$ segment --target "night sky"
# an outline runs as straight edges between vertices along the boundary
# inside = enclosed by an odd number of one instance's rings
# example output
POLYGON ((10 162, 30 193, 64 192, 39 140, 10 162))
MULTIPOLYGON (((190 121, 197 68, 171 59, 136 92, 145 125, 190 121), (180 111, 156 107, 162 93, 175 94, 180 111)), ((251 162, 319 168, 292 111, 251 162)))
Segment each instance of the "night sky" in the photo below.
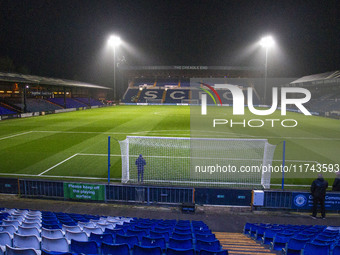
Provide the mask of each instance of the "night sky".
POLYGON ((255 45, 263 35, 271 34, 276 42, 276 47, 269 52, 269 76, 301 76, 340 69, 340 2, 336 0, 316 1, 243 1, 239 0, 229 1, 191 1, 187 0, 157 1, 135 1, 69 0, 42 1, 0 0, 0 57, 8 57, 13 60, 15 66, 28 68, 31 74, 84 81, 105 85, 113 67, 113 51, 107 48, 107 39, 112 32, 120 35, 124 43, 117 51, 118 58, 125 57, 128 65, 209 65, 264 66, 264 50, 255 45))

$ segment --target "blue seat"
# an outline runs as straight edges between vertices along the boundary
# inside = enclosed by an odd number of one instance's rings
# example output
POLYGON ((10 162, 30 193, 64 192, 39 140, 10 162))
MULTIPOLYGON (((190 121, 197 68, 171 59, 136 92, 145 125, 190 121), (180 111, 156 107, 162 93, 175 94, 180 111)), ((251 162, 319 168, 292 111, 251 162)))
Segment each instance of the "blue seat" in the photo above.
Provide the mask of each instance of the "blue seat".
POLYGON ((101 246, 101 250, 102 254, 113 254, 126 255, 130 255, 129 246, 126 244, 108 244, 104 242, 103 242, 101 246))
POLYGON ((191 239, 192 237, 191 231, 190 233, 183 233, 173 232, 172 237, 172 238, 179 239, 191 239))
POLYGON ((274 250, 281 251, 282 249, 286 247, 286 245, 291 237, 294 235, 292 234, 287 234, 280 232, 278 232, 274 237, 273 242, 271 244, 271 249, 274 250))
POLYGON ((162 249, 160 247, 148 246, 143 246, 135 245, 133 249, 133 254, 136 255, 161 255, 162 253, 162 249))
POLYGON ((150 236, 152 238, 156 238, 161 237, 165 238, 166 242, 170 241, 169 240, 170 233, 167 231, 150 231, 149 237, 150 236))
POLYGON ((171 247, 167 248, 167 250, 166 254, 169 255, 195 255, 195 250, 191 248, 192 249, 187 249, 173 248, 169 248, 171 247))
POLYGON ((182 249, 191 249, 193 248, 192 239, 180 239, 170 238, 169 241, 169 248, 182 249))
POLYGON ((145 237, 145 235, 142 239, 142 243, 140 243, 144 246, 155 246, 159 247, 163 250, 165 250, 166 246, 166 243, 165 238, 161 237, 154 238, 150 237, 145 237))
POLYGON ((302 255, 329 255, 330 249, 329 245, 325 245, 310 243, 308 242, 303 250, 302 255))
POLYGON ((71 252, 89 254, 98 254, 98 247, 96 242, 92 241, 77 241, 73 239, 72 238, 70 246, 70 250, 71 252))
POLYGON ((125 235, 125 233, 123 229, 111 229, 105 228, 104 234, 112 234, 115 239, 116 234, 125 235))
POLYGON ((262 241, 263 244, 267 244, 268 246, 272 241, 273 243, 274 235, 275 237, 276 233, 280 231, 280 229, 277 229, 267 228, 264 233, 262 241))
POLYGON ((262 226, 258 226, 255 234, 254 238, 256 241, 261 240, 262 240, 264 233, 266 229, 266 227, 262 226))
POLYGON ((132 249, 134 245, 138 245, 139 241, 138 242, 138 237, 136 236, 123 235, 117 234, 116 237, 115 243, 118 244, 124 244, 124 243, 128 245, 130 249, 132 249))
POLYGON ((95 241, 98 245, 99 246, 100 246, 102 242, 108 243, 112 243, 113 245, 114 240, 112 234, 101 234, 91 233, 89 237, 89 241, 95 241))
POLYGON ((195 235, 196 239, 197 239, 205 241, 214 241, 216 239, 215 234, 200 234, 198 233, 195 235))
POLYGON ((203 249, 205 250, 214 251, 219 251, 221 250, 221 246, 219 240, 215 239, 217 240, 211 241, 207 241, 197 240, 196 245, 196 250, 199 251, 203 249))
POLYGON ((214 251, 202 250, 197 254, 200 255, 228 255, 228 251, 226 250, 214 251))
POLYGON ((43 255, 72 255, 75 253, 67 252, 58 252, 48 251, 42 250, 41 253, 43 255))
POLYGON ((306 244, 310 239, 308 238, 301 238, 293 237, 291 238, 290 238, 285 248, 282 250, 284 254, 289 255, 300 254, 302 249, 303 249, 306 244))
POLYGON ((173 232, 173 228, 171 227, 165 227, 157 226, 159 227, 155 227, 154 230, 154 231, 159 232, 166 232, 170 233, 173 232))
POLYGON ((152 228, 152 226, 137 225, 136 227, 135 225, 135 230, 141 230, 145 232, 146 232, 147 235, 149 235, 150 231, 152 228))
POLYGON ((332 255, 340 255, 340 243, 337 244, 339 245, 334 246, 332 253, 332 255))
POLYGON ((181 228, 174 228, 173 232, 174 232, 182 234, 191 234, 192 232, 190 228, 186 229, 188 228, 183 229, 181 228))
POLYGON ((138 240, 141 241, 143 236, 148 235, 146 234, 148 233, 143 230, 134 230, 128 229, 126 232, 127 236, 128 235, 134 236, 133 235, 138 237, 138 240))

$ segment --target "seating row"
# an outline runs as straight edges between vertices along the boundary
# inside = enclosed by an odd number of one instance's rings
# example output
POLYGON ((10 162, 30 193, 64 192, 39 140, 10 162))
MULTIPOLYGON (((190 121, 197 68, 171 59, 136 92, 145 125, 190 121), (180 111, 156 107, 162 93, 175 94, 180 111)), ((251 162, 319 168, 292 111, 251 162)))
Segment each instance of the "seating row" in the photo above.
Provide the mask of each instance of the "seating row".
POLYGON ((274 224, 252 223, 246 223, 244 229, 244 233, 264 245, 269 246, 270 249, 274 251, 282 251, 283 254, 320 254, 333 255, 340 254, 340 227, 330 227, 319 225, 284 225, 274 224))
MULTIPOLYGON (((153 254, 227 254, 227 250, 222 250, 220 243, 211 232, 208 226, 201 221, 190 221, 160 220, 120 217, 114 217, 91 215, 56 213, 51 212, 7 209, 0 209, 0 245, 2 245, 2 253, 14 252, 19 249, 30 249, 36 252, 43 251, 44 254, 50 254, 46 252, 55 252, 91 254, 110 254, 104 249, 126 249, 128 246, 128 254, 143 254, 154 252, 153 254)), ((126 254, 124 253, 114 253, 117 254, 126 254)))

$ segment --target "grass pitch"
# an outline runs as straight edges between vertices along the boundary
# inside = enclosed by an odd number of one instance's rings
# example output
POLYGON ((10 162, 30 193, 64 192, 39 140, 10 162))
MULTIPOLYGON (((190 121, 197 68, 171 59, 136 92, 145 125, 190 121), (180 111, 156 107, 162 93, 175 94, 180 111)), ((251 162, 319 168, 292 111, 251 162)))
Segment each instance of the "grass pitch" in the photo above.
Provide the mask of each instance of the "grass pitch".
MULTIPOLYGON (((127 135, 175 136, 186 137, 190 136, 190 107, 186 106, 118 106, 28 118, 0 121, 0 176, 64 179, 72 180, 103 181, 107 180, 107 137, 112 136, 111 143, 111 179, 120 181, 121 175, 120 145, 113 139, 124 140, 127 135)), ((340 121, 321 117, 309 116, 290 112, 286 117, 296 119, 300 124, 294 128, 273 127, 251 128, 226 128, 217 136, 227 138, 267 138, 271 144, 278 144, 274 158, 274 164, 279 165, 282 160, 282 141, 286 140, 286 166, 302 166, 302 172, 298 167, 295 172, 285 173, 285 183, 292 185, 309 185, 319 171, 318 169, 306 171, 306 165, 327 164, 327 169, 321 169, 332 185, 335 174, 330 168, 340 164, 340 121)), ((281 172, 272 174, 272 184, 281 184, 281 172)), ((279 118, 279 113, 275 113, 271 118, 279 118)))

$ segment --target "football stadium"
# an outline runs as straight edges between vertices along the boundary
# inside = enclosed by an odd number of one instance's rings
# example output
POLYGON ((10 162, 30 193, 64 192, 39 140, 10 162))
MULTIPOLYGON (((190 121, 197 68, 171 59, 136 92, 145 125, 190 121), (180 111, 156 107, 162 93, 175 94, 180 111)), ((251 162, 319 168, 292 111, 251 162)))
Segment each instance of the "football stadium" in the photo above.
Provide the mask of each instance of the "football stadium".
MULTIPOLYGON (((82 51, 78 43, 79 52, 71 57, 71 49, 65 47, 49 60, 64 64, 56 68, 43 65, 37 57, 31 64, 36 73, 14 67, 14 62, 1 56, 11 49, 0 51, 0 255, 72 254, 169 255, 181 254, 194 255, 316 254, 335 255, 340 254, 340 109, 340 71, 325 65, 322 69, 310 68, 288 78, 283 70, 272 75, 268 61, 275 41, 271 36, 264 37, 259 43, 265 51, 265 65, 257 65, 249 60, 242 64, 224 65, 201 65, 210 61, 192 58, 197 65, 188 65, 185 59, 178 65, 168 65, 173 56, 164 54, 170 60, 128 63, 119 50, 124 42, 131 55, 138 55, 132 46, 112 35, 106 43, 113 49, 113 62, 106 81, 103 77, 105 66, 89 76, 89 58, 84 57, 85 66, 75 61, 82 51), (64 73, 60 70, 74 65, 79 66, 64 73)), ((197 50, 202 52, 203 39, 197 43, 197 50)), ((151 50, 156 52, 159 46, 155 43, 151 50)), ((189 54, 183 48, 180 55, 189 54)))

